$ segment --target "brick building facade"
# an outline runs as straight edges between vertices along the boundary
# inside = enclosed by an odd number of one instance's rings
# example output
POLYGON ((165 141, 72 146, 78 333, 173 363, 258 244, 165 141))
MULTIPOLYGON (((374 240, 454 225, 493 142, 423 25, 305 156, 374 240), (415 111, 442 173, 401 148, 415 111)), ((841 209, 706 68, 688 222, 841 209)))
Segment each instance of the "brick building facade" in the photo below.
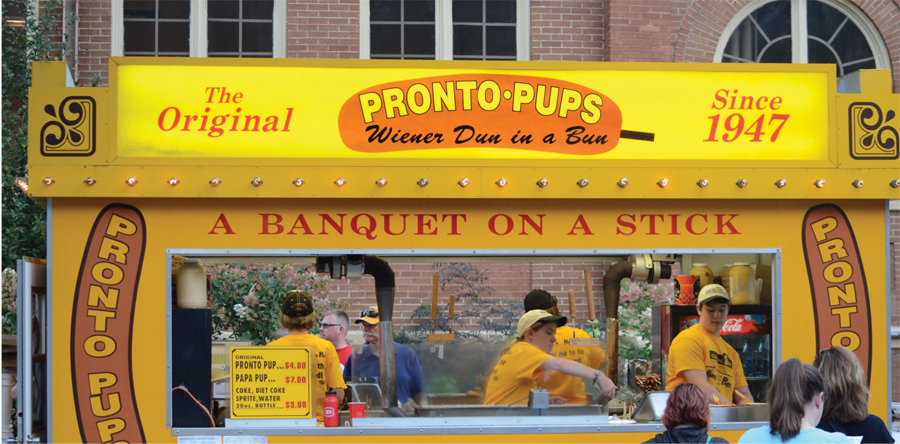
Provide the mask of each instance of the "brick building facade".
MULTIPOLYGON (((585 1, 565 0, 519 0, 519 11, 527 11, 526 17, 518 16, 518 26, 526 41, 518 47, 527 49, 516 54, 517 60, 586 62, 720 62, 722 43, 735 28, 737 17, 765 4, 763 0, 605 0, 585 1)), ((275 47, 283 46, 283 56, 291 58, 357 59, 370 51, 361 47, 367 39, 363 30, 369 18, 362 16, 368 7, 362 0, 276 0, 275 28, 283 26, 283 42, 275 42, 275 47)), ((73 60, 73 77, 83 84, 98 75, 105 85, 108 81, 108 56, 120 55, 122 34, 114 29, 122 13, 120 3, 97 0, 70 0, 63 3, 80 17, 71 33, 77 47, 88 50, 73 60)), ((841 8, 869 31, 870 43, 882 58, 880 67, 892 69, 893 92, 900 92, 900 4, 895 0, 826 0, 825 4, 841 8)), ((541 287, 562 294, 569 289, 584 293, 583 264, 500 264, 491 269, 497 276, 491 283, 500 298, 518 298, 531 288, 541 287), (512 271, 529 279, 512 280, 505 276, 512 271)), ((398 264, 398 325, 408 328, 414 325, 408 321, 414 309, 430 299, 432 269, 430 264, 398 264)), ((900 327, 900 209, 891 212, 890 234, 892 325, 900 327)), ((370 277, 355 283, 337 283, 331 293, 334 298, 347 301, 372 300, 370 277)), ((893 400, 900 400, 900 350, 893 349, 893 400)), ((593 270, 595 292, 600 290, 604 264, 585 264, 593 270)), ((598 291, 597 314, 603 316, 602 295, 598 291)), ((367 304, 354 302, 351 314, 367 304)), ((192 0, 191 5, 206 5, 206 0, 192 0)))

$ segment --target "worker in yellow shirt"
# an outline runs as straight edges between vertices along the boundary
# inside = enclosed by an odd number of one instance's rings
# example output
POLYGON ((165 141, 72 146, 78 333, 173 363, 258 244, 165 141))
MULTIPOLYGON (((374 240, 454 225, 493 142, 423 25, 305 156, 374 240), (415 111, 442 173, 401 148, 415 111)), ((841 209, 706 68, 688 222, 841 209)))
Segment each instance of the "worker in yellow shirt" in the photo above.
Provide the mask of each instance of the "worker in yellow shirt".
POLYGON ((341 370, 340 360, 332 343, 309 333, 316 321, 313 300, 304 290, 292 290, 286 294, 280 314, 282 326, 288 330, 288 335, 271 342, 266 346, 287 347, 302 346, 313 347, 316 353, 315 362, 309 362, 315 370, 314 377, 315 402, 317 422, 324 422, 324 402, 327 389, 332 389, 336 392, 338 400, 343 399, 346 386, 341 370))
POLYGON ((721 285, 711 284, 702 288, 697 301, 697 310, 700 319, 699 323, 679 333, 669 347, 666 390, 670 391, 680 384, 691 383, 701 388, 710 403, 731 405, 735 404, 742 405, 753 401, 738 353, 719 336, 719 332, 726 322, 730 305, 730 298, 727 292, 721 285))
MULTIPOLYGON (((599 344, 599 340, 590 337, 588 333, 581 329, 565 325, 557 328, 555 341, 550 356, 566 359, 583 364, 595 369, 601 369, 605 367, 606 355, 599 344)), ((587 399, 583 378, 567 375, 557 371, 545 371, 541 370, 536 378, 538 387, 545 389, 550 393, 551 403, 560 404, 587 404, 587 399)), ((536 289, 526 295, 524 301, 525 312, 540 309, 556 316, 560 315, 557 298, 544 290, 536 289)))
POLYGON ((489 376, 485 392, 485 405, 526 405, 530 390, 536 387, 536 378, 540 371, 555 371, 585 379, 590 379, 605 394, 611 398, 615 395, 616 387, 602 371, 594 369, 574 361, 554 357, 550 355, 555 341, 557 328, 566 324, 567 320, 564 316, 555 316, 543 310, 532 310, 525 313, 520 319, 517 327, 516 342, 501 356, 492 372, 489 376))

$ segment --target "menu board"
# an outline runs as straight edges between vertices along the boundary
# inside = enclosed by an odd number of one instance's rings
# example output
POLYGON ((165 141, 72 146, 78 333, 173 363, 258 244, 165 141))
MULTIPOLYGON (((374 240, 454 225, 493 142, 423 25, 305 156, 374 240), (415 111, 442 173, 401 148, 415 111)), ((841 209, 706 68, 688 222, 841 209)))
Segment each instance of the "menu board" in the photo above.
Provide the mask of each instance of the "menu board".
POLYGON ((312 367, 314 363, 314 350, 310 347, 232 347, 231 352, 231 372, 230 379, 231 395, 230 402, 232 419, 295 418, 312 418, 315 413, 312 367))

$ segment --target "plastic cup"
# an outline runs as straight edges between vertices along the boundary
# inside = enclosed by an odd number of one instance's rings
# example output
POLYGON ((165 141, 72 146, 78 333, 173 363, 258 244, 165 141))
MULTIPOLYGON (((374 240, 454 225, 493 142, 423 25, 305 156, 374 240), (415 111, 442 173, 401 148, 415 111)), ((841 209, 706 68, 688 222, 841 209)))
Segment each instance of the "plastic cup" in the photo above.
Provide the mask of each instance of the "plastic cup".
POLYGON ((349 402, 348 404, 349 408, 351 421, 351 425, 353 425, 353 418, 365 418, 366 405, 367 406, 366 402, 349 402))

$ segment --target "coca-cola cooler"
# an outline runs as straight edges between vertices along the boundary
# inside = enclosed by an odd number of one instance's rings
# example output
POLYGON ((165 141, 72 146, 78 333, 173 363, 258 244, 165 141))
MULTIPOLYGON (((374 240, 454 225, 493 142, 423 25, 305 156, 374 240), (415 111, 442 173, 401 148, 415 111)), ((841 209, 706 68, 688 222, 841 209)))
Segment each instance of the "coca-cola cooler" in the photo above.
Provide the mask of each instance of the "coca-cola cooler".
MULTIPOLYGON (((773 354, 771 329, 772 321, 772 313, 771 306, 755 305, 732 305, 725 325, 720 332, 720 336, 738 352, 751 393, 756 401, 764 402, 766 386, 772 375, 773 354)), ((699 317, 695 306, 691 305, 652 306, 652 358, 655 371, 659 372, 665 386, 669 347, 672 341, 680 332, 698 323, 699 317)))

